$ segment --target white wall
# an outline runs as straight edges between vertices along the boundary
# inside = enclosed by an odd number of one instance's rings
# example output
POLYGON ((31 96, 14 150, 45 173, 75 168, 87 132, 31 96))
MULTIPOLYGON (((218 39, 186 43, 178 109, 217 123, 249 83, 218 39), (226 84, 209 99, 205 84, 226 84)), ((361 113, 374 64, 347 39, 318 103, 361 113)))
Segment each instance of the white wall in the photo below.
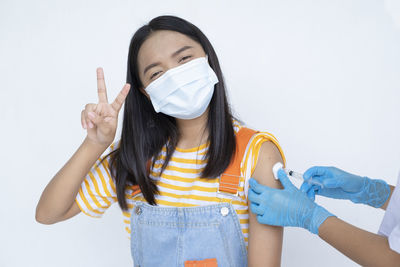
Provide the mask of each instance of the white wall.
MULTIPOLYGON (((0 5, 0 104, 2 152, 0 156, 2 187, 0 213, 0 266, 128 266, 132 264, 128 239, 123 228, 122 215, 117 204, 112 206, 100 221, 81 214, 67 221, 49 226, 36 223, 34 217, 36 205, 42 191, 49 181, 71 156, 83 140, 86 133, 80 126, 80 112, 86 103, 97 101, 95 68, 100 66, 104 67, 110 100, 114 98, 125 82, 127 52, 130 38, 137 28, 156 16, 164 14, 178 15, 196 24, 209 38, 217 51, 228 86, 230 99, 236 115, 252 127, 274 133, 283 146, 290 167, 301 172, 313 165, 334 165, 354 173, 382 179, 394 184, 399 170, 400 154, 400 49, 400 22, 398 1, 385 2, 369 0, 305 1, 106 1, 29 1, 1 0, 0 5)), ((283 254, 283 266, 356 266, 352 262, 317 238, 304 230, 290 228, 285 231, 283 254)), ((363 206, 356 206, 348 202, 317 198, 317 202, 341 218, 362 228, 375 233, 378 228, 384 212, 363 206)))

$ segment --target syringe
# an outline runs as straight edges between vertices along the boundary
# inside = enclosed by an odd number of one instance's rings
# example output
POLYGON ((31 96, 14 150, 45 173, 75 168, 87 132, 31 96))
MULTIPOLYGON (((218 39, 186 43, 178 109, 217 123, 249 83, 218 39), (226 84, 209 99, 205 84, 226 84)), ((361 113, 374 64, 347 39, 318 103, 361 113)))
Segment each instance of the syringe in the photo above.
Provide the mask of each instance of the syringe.
MULTIPOLYGON (((275 179, 279 180, 278 179, 277 173, 279 169, 283 169, 288 176, 301 180, 305 180, 303 178, 303 174, 296 172, 287 168, 283 168, 283 164, 279 162, 273 166, 273 172, 275 179)), ((308 180, 307 179, 307 183, 317 185, 321 187, 322 188, 324 187, 323 184, 318 181, 314 180, 312 178, 308 180)))

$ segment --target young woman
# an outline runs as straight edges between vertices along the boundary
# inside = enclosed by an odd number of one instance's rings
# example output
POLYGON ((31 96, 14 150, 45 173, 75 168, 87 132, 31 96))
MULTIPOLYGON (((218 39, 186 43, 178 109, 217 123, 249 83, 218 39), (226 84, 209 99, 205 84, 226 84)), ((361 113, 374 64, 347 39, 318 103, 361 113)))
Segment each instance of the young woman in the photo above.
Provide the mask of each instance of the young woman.
POLYGON ((113 103, 108 103, 102 68, 97 69, 98 91, 98 104, 87 104, 82 113, 81 121, 83 128, 87 130, 87 136, 76 152, 47 185, 37 205, 36 220, 41 223, 50 224, 71 218, 81 211, 87 215, 99 218, 109 206, 117 201, 123 212, 125 227, 130 239, 132 256, 136 266, 194 266, 201 263, 207 266, 280 266, 283 228, 259 224, 255 215, 249 211, 247 199, 248 179, 253 176, 258 182, 271 187, 281 188, 280 183, 273 178, 272 167, 278 161, 285 163, 284 157, 276 139, 270 134, 249 129, 232 116, 227 100, 223 78, 216 53, 206 36, 194 25, 180 18, 172 16, 159 16, 139 29, 132 38, 129 48, 127 82, 113 103), (114 143, 119 111, 125 102, 121 138, 114 143), (109 153, 102 157, 107 148, 109 153))

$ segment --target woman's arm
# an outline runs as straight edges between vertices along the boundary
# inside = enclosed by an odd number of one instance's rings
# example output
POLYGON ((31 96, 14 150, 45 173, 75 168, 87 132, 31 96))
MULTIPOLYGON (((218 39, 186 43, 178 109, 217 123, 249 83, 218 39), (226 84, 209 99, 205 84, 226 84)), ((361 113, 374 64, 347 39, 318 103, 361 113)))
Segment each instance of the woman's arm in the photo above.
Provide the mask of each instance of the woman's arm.
POLYGON ((126 83, 112 104, 108 104, 106 87, 102 68, 96 68, 99 104, 87 104, 81 114, 81 123, 83 128, 87 130, 87 135, 84 141, 74 154, 52 179, 44 190, 37 205, 35 217, 38 222, 45 224, 52 224, 69 218, 79 213, 80 211, 78 204, 74 201, 79 191, 80 186, 93 165, 102 154, 112 143, 115 137, 118 120, 118 114, 130 89, 130 85, 126 83))
MULTIPOLYGON (((249 206, 249 228, 248 251, 248 265, 252 267, 255 266, 280 266, 281 262, 281 257, 283 233, 283 227, 271 226, 258 223, 256 215, 252 213, 249 206)), ((252 176, 255 179, 261 184, 275 188, 282 188, 280 182, 274 179, 272 168, 276 162, 284 162, 277 147, 272 142, 268 141, 262 144, 260 151, 259 156, 255 170, 252 176)))
POLYGON ((37 221, 43 224, 51 224, 70 218, 81 212, 77 204, 74 200, 77 194, 81 184, 92 166, 107 148, 107 146, 101 146, 92 142, 86 137, 84 141, 78 149, 63 167, 58 172, 47 185, 42 194, 36 208, 36 221, 37 221))
POLYGON ((343 221, 335 217, 330 217, 323 222, 319 229, 319 236, 328 243, 354 261, 363 266, 400 266, 400 254, 390 249, 388 241, 386 237, 365 231, 343 221))

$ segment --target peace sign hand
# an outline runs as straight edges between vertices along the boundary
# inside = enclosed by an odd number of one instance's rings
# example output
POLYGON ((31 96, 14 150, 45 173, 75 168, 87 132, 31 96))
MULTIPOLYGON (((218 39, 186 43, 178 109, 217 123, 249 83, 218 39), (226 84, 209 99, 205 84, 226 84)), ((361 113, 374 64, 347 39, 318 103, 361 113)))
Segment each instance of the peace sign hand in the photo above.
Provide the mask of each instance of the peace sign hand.
POLYGON ((81 113, 81 123, 83 128, 87 130, 87 138, 97 144, 108 147, 114 140, 118 122, 118 114, 127 96, 130 89, 130 84, 125 84, 119 94, 111 104, 108 103, 107 95, 103 70, 102 68, 97 68, 97 82, 99 103, 95 104, 92 103, 86 104, 85 108, 81 113))

